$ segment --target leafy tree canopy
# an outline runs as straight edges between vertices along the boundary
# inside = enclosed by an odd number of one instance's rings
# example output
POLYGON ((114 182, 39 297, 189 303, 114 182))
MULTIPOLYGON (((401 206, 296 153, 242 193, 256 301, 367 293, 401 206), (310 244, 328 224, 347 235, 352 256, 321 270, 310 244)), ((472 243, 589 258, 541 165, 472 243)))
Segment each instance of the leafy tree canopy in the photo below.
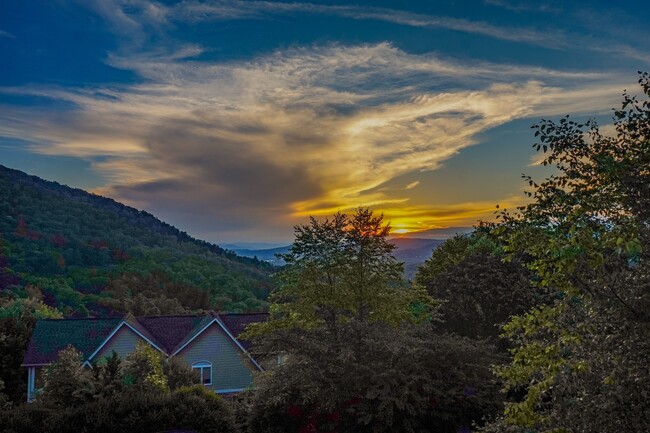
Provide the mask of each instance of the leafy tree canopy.
MULTIPOLYGON (((537 284, 556 296, 553 303, 534 308, 525 314, 514 318, 503 329, 514 345, 512 362, 496 371, 506 383, 506 390, 523 392, 523 398, 512 400, 506 409, 504 418, 490 427, 490 431, 570 431, 581 432, 644 431, 650 416, 650 400, 646 397, 650 384, 647 362, 650 351, 650 277, 648 261, 650 254, 650 103, 624 93, 621 109, 615 111, 615 137, 602 135, 596 122, 577 123, 566 117, 557 122, 543 119, 534 129, 539 141, 534 147, 548 154, 543 165, 554 164, 558 172, 540 184, 527 177, 532 201, 515 215, 502 213, 503 222, 494 231, 503 239, 509 255, 524 254, 530 256, 529 269, 535 273, 537 284)), ((650 76, 642 73, 639 82, 646 96, 650 97, 650 76)))
POLYGON ((428 293, 440 303, 438 311, 442 320, 433 323, 438 329, 473 338, 489 338, 503 346, 503 341, 497 341, 500 333, 500 328, 513 314, 521 314, 541 300, 541 296, 533 290, 530 280, 531 275, 521 258, 513 258, 507 262, 503 260, 503 245, 489 233, 490 225, 481 225, 470 235, 458 235, 449 239, 432 252, 431 257, 421 265, 416 276, 416 282, 427 289, 428 293))
POLYGON ((67 187, 0 166, 0 292, 26 297, 34 296, 29 292, 38 290, 43 301, 69 316, 113 315, 126 312, 173 313, 207 309, 237 312, 260 311, 266 308, 265 300, 271 288, 269 277, 271 266, 257 260, 239 257, 215 245, 195 239, 149 214, 123 205, 112 200, 67 187))
POLYGON ((434 333, 428 324, 406 324, 396 327, 384 323, 353 320, 339 326, 335 332, 329 328, 283 330, 267 337, 263 348, 271 353, 281 351, 288 354, 285 361, 278 367, 260 377, 254 392, 249 422, 252 430, 260 433, 301 432, 413 432, 428 431, 456 433, 487 416, 494 415, 500 408, 497 383, 488 366, 498 360, 493 349, 482 342, 434 333))
POLYGON ((0 297, 0 379, 5 383, 5 392, 11 401, 16 403, 25 401, 26 397, 25 392, 27 385, 25 370, 21 365, 32 331, 37 319, 59 318, 63 315, 54 308, 48 306, 39 299, 31 297, 26 298, 6 297, 0 297))
POLYGON ((290 251, 281 257, 286 261, 286 266, 276 274, 278 287, 269 297, 271 317, 268 323, 252 325, 249 331, 250 335, 270 332, 276 329, 291 328, 301 328, 308 329, 323 326, 334 329, 342 323, 354 319, 361 321, 382 322, 396 324, 406 321, 419 321, 429 317, 428 307, 433 304, 425 291, 417 287, 408 287, 402 279, 403 264, 397 261, 391 254, 395 247, 387 241, 391 226, 383 223, 383 215, 376 216, 370 209, 359 208, 353 215, 337 213, 331 219, 317 220, 311 217, 310 224, 295 226, 295 240, 290 251))

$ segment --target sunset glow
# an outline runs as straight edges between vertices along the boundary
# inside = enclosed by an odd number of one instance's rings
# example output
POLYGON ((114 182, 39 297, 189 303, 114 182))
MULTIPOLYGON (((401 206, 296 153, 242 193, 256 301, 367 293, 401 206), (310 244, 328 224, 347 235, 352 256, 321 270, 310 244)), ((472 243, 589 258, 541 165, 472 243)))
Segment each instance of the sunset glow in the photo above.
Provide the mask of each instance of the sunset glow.
POLYGON ((132 2, 108 1, 60 4, 47 2, 34 9, 11 1, 0 6, 0 54, 10 67, 0 73, 0 164, 101 194, 152 213, 197 237, 216 242, 246 241, 286 242, 292 238, 292 226, 308 219, 368 206, 385 215, 395 234, 410 235, 452 227, 469 227, 481 220, 493 220, 495 205, 512 208, 524 203, 522 172, 542 177, 551 171, 537 166, 529 126, 542 117, 557 117, 570 113, 607 122, 623 88, 633 88, 637 69, 650 69, 650 54, 644 42, 649 33, 636 4, 633 11, 607 4, 576 4, 552 3, 547 7, 525 1, 397 2, 330 3, 234 1, 132 2), (94 24, 91 30, 76 27, 81 21, 94 24))

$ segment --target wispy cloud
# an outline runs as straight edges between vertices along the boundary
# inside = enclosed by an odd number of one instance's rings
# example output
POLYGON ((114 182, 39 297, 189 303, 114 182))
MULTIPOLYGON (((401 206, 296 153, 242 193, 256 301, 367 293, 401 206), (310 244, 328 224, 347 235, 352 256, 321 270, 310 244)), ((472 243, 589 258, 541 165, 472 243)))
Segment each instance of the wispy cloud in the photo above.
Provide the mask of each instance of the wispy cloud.
MULTIPOLYGON (((443 29, 555 49, 574 49, 578 46, 585 50, 605 52, 622 57, 650 62, 649 54, 623 42, 613 42, 608 38, 598 40, 566 31, 559 25, 547 25, 543 28, 536 28, 529 26, 512 26, 496 25, 488 22, 410 12, 396 9, 370 6, 344 5, 327 5, 304 2, 281 2, 226 0, 210 0, 206 1, 186 0, 172 7, 164 7, 158 4, 147 8, 142 5, 141 10, 153 9, 157 11, 156 16, 162 17, 159 22, 177 21, 192 22, 246 19, 269 19, 286 14, 304 13, 336 16, 359 20, 373 20, 413 27, 443 29)), ((524 13, 559 14, 563 5, 551 2, 538 2, 494 0, 485 0, 486 4, 524 13)), ((576 19, 595 21, 594 14, 581 8, 576 14, 576 19)), ((602 30, 610 31, 609 23, 598 27, 598 33, 602 30)), ((151 14, 144 14, 145 22, 151 22, 151 14)), ((603 20, 601 12, 599 19, 603 20)), ((147 3, 142 0, 138 3, 147 3)))
POLYGON ((558 13, 562 10, 557 2, 544 1, 510 0, 484 0, 484 3, 489 5, 498 7, 517 12, 531 12, 558 13))
POLYGON ((370 45, 310 47, 276 52, 244 62, 191 62, 192 48, 157 57, 152 54, 110 57, 111 65, 137 72, 148 84, 101 88, 70 89, 35 87, 1 89, 6 93, 37 95, 74 104, 72 111, 39 111, 5 105, 0 112, 0 135, 31 140, 34 152, 87 158, 112 182, 100 191, 143 208, 158 210, 173 222, 176 217, 227 236, 228 231, 240 233, 256 230, 261 213, 265 216, 265 227, 287 227, 287 214, 298 220, 309 214, 324 214, 363 205, 384 209, 395 222, 426 225, 455 225, 491 210, 494 203, 468 203, 446 209, 412 205, 410 196, 418 182, 397 190, 382 190, 376 187, 405 174, 434 169, 464 148, 477 143, 479 134, 517 118, 605 110, 617 99, 623 85, 604 74, 567 72, 484 63, 459 65, 432 55, 411 55, 386 43, 370 45), (447 91, 438 90, 446 82, 447 91))
POLYGON ((175 19, 193 22, 202 21, 227 20, 247 18, 266 19, 280 14, 295 13, 328 14, 360 20, 376 20, 414 27, 437 28, 482 35, 498 39, 513 41, 534 43, 546 46, 556 47, 565 44, 565 39, 559 31, 552 32, 520 27, 512 28, 492 25, 488 23, 450 17, 426 15, 386 8, 365 6, 323 5, 319 4, 296 2, 288 3, 280 2, 222 0, 204 2, 194 1, 185 1, 170 9, 166 15, 175 19))
POLYGON ((415 181, 406 185, 404 189, 409 190, 414 188, 420 184, 420 181, 415 181))
POLYGON ((14 39, 17 37, 12 34, 6 31, 0 30, 0 38, 10 38, 14 39))

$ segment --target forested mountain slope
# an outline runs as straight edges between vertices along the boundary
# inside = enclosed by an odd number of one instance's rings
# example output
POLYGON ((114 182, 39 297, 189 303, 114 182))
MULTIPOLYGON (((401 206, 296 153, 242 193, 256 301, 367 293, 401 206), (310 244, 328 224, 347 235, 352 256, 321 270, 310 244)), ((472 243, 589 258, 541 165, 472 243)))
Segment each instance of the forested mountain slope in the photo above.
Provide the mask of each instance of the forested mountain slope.
POLYGON ((266 305, 264 301, 271 287, 269 276, 272 269, 268 264, 252 259, 240 257, 213 244, 198 240, 147 213, 124 205, 113 200, 35 177, 0 165, 0 293, 5 296, 33 296, 42 298, 45 303, 56 307, 67 315, 103 315, 131 311, 137 314, 169 314, 201 309, 212 309, 237 312, 262 310, 266 305))

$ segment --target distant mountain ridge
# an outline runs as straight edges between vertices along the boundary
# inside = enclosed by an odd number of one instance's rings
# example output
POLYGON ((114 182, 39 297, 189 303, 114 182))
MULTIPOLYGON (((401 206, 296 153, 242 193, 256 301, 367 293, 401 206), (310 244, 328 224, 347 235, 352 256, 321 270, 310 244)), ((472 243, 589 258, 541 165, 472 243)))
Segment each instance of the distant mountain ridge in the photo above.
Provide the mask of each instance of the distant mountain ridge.
POLYGON ((267 306, 264 300, 271 288, 270 273, 272 269, 268 263, 239 256, 214 244, 196 239, 148 213, 122 204, 114 200, 46 180, 0 165, 0 296, 25 296, 32 293, 69 314, 84 315, 99 315, 109 312, 132 310, 136 313, 176 312, 210 308, 226 311, 261 311, 267 306))
MULTIPOLYGON (((397 247, 394 252, 395 259, 405 263, 405 277, 410 280, 414 278, 418 266, 430 257, 433 250, 443 243, 445 239, 425 239, 401 237, 389 238, 389 241, 397 247)), ((251 258, 256 258, 260 260, 265 261, 275 266, 281 266, 285 263, 276 257, 276 254, 286 254, 292 246, 290 244, 285 246, 267 249, 241 249, 237 248, 233 249, 236 254, 251 258)))

